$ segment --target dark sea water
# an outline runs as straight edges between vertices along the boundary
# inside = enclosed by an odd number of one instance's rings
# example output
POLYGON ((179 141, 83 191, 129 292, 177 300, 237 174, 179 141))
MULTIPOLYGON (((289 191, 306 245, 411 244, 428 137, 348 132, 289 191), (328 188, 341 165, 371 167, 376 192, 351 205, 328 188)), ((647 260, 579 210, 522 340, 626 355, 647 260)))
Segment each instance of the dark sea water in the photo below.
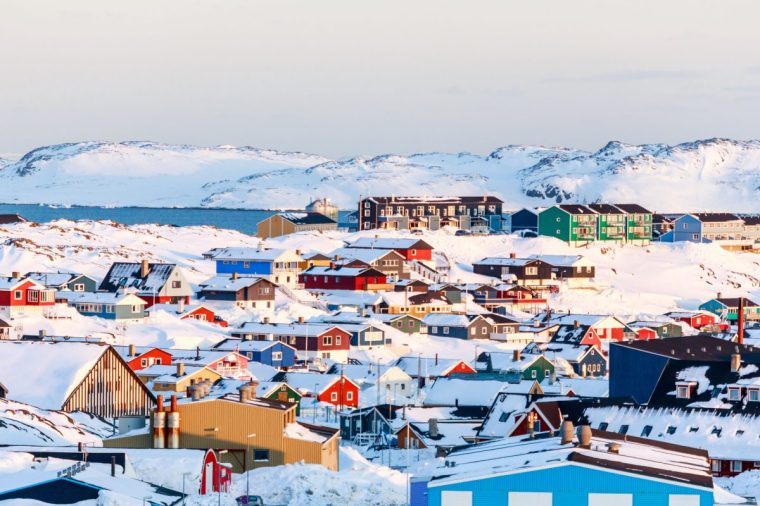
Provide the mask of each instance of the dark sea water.
MULTIPOLYGON (((249 234, 255 234, 257 223, 275 213, 277 211, 262 210, 211 209, 201 208, 159 208, 137 207, 117 207, 111 208, 82 206, 70 207, 24 204, 0 204, 0 214, 18 214, 31 221, 42 223, 58 219, 79 220, 109 220, 128 225, 141 224, 155 224, 180 226, 209 225, 238 231, 249 234)), ((344 223, 347 212, 340 212, 340 221, 344 223)))

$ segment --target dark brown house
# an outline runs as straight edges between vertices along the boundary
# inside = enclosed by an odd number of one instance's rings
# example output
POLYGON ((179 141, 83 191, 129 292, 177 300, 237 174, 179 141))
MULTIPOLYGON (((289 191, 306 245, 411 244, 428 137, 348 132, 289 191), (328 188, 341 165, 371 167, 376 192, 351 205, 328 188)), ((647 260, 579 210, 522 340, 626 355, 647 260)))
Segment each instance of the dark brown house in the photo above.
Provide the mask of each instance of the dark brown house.
POLYGON ((499 257, 487 257, 473 264, 473 269, 475 273, 493 277, 512 283, 527 286, 540 286, 545 284, 553 279, 552 272, 553 266, 541 260, 532 258, 516 258, 516 254, 511 254, 509 258, 499 257))
POLYGON ((199 284, 198 298, 203 298, 208 300, 233 302, 240 307, 249 307, 255 309, 274 309, 275 291, 277 285, 263 278, 240 276, 236 273, 228 275, 218 275, 199 284))
POLYGON ((396 251, 391 249, 346 248, 342 248, 331 253, 334 264, 350 267, 371 267, 385 274, 388 281, 390 282, 401 279, 406 279, 410 277, 409 269, 405 263, 405 257, 396 251))
POLYGON ((424 229, 437 230, 444 226, 453 226, 462 229, 482 228, 493 230, 501 230, 502 212, 502 200, 493 196, 483 195, 484 196, 446 197, 398 197, 394 196, 374 197, 367 197, 359 201, 358 218, 359 230, 382 229, 424 229))

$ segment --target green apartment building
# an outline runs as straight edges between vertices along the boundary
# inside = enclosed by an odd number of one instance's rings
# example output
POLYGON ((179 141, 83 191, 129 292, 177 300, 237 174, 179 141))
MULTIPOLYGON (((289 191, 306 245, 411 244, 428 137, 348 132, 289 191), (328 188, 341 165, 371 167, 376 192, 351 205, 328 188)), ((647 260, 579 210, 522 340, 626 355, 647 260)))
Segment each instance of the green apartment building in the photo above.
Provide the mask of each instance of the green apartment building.
POLYGON ((596 241, 645 245, 650 243, 652 238, 652 213, 638 204, 591 204, 587 205, 573 204, 562 204, 545 209, 538 216, 538 234, 557 238, 564 241, 573 246, 580 246, 596 241))
POLYGON ((598 214, 587 206, 575 204, 562 204, 545 209, 539 214, 538 233, 545 236, 555 237, 574 246, 584 245, 595 241, 597 237, 597 222, 598 214))

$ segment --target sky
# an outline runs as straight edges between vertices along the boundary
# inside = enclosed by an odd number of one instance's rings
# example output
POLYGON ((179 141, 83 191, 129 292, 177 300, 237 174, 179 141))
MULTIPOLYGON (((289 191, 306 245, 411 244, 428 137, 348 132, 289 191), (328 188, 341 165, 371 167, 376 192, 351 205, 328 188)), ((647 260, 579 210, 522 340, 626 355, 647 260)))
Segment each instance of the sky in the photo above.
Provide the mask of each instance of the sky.
POLYGON ((85 140, 143 140, 204 145, 243 145, 310 152, 332 157, 437 151, 486 153, 506 144, 535 144, 597 150, 609 140, 674 143, 709 137, 760 138, 760 1, 603 0, 512 1, 508 0, 271 0, 169 1, 0 0, 0 153, 22 153, 42 145, 85 140))

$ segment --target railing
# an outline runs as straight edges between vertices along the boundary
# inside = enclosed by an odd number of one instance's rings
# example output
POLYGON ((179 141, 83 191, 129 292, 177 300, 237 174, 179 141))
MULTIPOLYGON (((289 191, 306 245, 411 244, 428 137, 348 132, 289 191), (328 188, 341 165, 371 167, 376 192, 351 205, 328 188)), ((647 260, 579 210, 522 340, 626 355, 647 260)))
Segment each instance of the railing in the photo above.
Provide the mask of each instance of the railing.
POLYGON ((410 270, 420 275, 424 278, 432 281, 436 283, 443 281, 444 275, 436 270, 418 261, 411 261, 407 263, 410 270))

